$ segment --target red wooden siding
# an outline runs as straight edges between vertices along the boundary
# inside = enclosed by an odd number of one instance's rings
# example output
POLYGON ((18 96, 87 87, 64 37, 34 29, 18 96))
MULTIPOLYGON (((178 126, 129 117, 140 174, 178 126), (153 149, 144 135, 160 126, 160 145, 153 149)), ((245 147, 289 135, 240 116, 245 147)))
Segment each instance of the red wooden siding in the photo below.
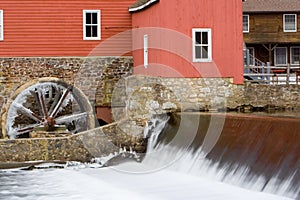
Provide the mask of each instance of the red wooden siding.
MULTIPOLYGON (((0 8, 4 13, 4 41, 0 41, 0 56, 4 57, 11 56, 85 56, 90 54, 91 50, 102 42, 116 34, 131 29, 131 16, 127 9, 136 0, 42 0, 0 0, 0 8), (89 10, 101 10, 101 41, 91 41, 83 40, 83 21, 82 17, 84 9, 89 10)), ((126 37, 119 37, 116 43, 100 53, 112 56, 119 53, 119 49, 123 46, 123 49, 130 49, 131 45, 131 34, 126 34, 126 37)))
POLYGON ((233 77, 235 83, 243 83, 243 64, 242 45, 243 41, 242 28, 242 2, 239 0, 208 0, 162 0, 142 11, 133 13, 133 17, 132 22, 134 27, 139 27, 140 29, 133 32, 133 44, 134 52, 135 72, 150 75, 157 75, 169 77, 175 74, 186 77, 233 77), (208 62, 202 63, 196 62, 192 62, 192 28, 211 28, 212 34, 212 56, 213 62, 208 62), (150 47, 149 52, 149 66, 146 70, 142 67, 143 63, 143 34, 148 34, 150 47), (146 27, 157 27, 169 29, 171 34, 164 33, 156 34, 152 30, 147 30, 146 27), (175 30, 189 38, 188 42, 180 36, 176 36, 175 30), (180 53, 176 55, 178 50, 183 52, 184 56, 180 53), (168 69, 162 69, 164 65, 168 69), (161 48, 162 50, 156 49, 161 48))

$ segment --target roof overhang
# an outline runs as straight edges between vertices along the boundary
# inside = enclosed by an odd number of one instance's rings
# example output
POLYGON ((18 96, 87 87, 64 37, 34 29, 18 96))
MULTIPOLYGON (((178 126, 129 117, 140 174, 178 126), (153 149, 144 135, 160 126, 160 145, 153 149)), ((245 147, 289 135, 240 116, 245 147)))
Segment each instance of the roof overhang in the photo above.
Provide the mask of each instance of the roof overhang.
POLYGON ((292 11, 286 10, 288 11, 243 11, 244 14, 269 14, 280 13, 284 13, 282 14, 287 13, 300 13, 300 11, 292 11))
POLYGON ((133 7, 129 8, 129 12, 137 12, 155 3, 159 1, 160 0, 150 0, 145 3, 136 7, 133 7))

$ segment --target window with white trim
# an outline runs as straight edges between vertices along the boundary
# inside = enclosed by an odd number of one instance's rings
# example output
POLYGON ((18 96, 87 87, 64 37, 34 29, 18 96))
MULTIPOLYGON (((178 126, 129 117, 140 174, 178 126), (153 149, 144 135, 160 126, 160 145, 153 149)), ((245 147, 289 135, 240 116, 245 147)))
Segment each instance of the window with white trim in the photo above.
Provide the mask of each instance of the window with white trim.
POLYGON ((0 41, 4 39, 4 34, 3 36, 4 30, 3 26, 4 28, 3 21, 3 10, 0 10, 0 41))
POLYGON ((211 29, 203 28, 194 28, 196 29, 192 29, 193 47, 193 62, 211 62, 212 60, 212 39, 211 29))
POLYGON ((83 10, 83 39, 86 40, 99 40, 101 39, 100 30, 101 29, 100 24, 100 10, 83 10))
POLYGON ((284 32, 297 32, 297 15, 295 14, 284 14, 283 17, 283 22, 284 32))
POLYGON ((274 51, 275 55, 274 57, 275 59, 275 65, 287 65, 287 48, 285 47, 276 47, 275 49, 275 53, 274 51))
POLYGON ((244 33, 248 33, 249 31, 249 15, 243 15, 243 31, 244 33))
POLYGON ((296 46, 298 47, 291 47, 290 50, 290 63, 293 65, 299 65, 300 63, 300 46, 296 46))

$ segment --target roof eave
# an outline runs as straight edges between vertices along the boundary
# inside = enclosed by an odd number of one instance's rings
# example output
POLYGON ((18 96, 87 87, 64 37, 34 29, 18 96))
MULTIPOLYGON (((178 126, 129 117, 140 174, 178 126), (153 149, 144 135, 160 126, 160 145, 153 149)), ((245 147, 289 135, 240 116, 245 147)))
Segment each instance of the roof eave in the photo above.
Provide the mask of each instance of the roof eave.
POLYGON ((137 12, 155 3, 159 1, 160 0, 151 0, 149 1, 144 4, 134 8, 129 8, 129 12, 137 12))
POLYGON ((299 13, 300 11, 284 11, 280 10, 282 11, 243 11, 243 13, 267 13, 265 14, 272 13, 299 13))

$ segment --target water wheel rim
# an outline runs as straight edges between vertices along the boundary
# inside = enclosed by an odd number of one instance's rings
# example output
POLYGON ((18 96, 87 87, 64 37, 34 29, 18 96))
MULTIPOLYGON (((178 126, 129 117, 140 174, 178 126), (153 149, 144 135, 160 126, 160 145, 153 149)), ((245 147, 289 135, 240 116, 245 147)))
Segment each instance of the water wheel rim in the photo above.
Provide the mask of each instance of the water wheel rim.
POLYGON ((10 135, 8 135, 7 126, 8 114, 10 109, 13 105, 14 102, 22 92, 29 88, 39 84, 47 84, 45 83, 55 84, 59 85, 61 87, 68 88, 72 88, 72 92, 71 93, 73 97, 74 97, 81 108, 85 110, 86 114, 86 126, 87 124, 86 130, 91 129, 95 127, 95 121, 94 110, 89 100, 86 96, 80 89, 65 82, 58 78, 50 77, 45 77, 43 78, 35 79, 28 82, 18 87, 12 94, 8 99, 3 109, 2 110, 1 122, 2 130, 2 137, 5 138, 10 138, 10 135))

